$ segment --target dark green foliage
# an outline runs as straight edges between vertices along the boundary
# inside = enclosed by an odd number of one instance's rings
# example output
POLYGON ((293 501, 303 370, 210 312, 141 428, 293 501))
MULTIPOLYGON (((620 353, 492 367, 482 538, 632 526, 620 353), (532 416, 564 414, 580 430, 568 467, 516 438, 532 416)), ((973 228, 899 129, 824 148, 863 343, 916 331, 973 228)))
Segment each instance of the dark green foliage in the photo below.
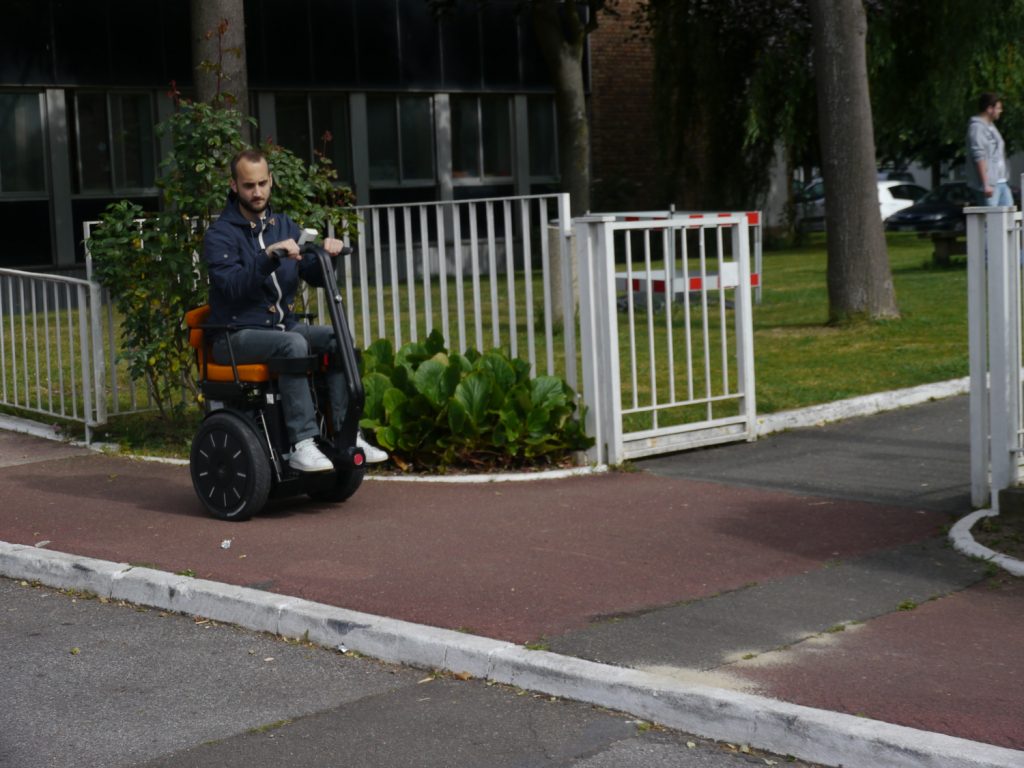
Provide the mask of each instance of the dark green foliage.
POLYGON ((575 451, 585 450, 594 443, 583 431, 573 391, 560 378, 549 376, 530 377, 530 364, 494 349, 481 355, 473 349, 463 355, 446 352, 441 334, 435 330, 424 342, 405 344, 396 354, 389 340, 378 340, 363 352, 363 381, 367 396, 361 427, 373 431, 378 442, 402 464, 410 464, 418 469, 451 467, 502 468, 562 463, 575 451))

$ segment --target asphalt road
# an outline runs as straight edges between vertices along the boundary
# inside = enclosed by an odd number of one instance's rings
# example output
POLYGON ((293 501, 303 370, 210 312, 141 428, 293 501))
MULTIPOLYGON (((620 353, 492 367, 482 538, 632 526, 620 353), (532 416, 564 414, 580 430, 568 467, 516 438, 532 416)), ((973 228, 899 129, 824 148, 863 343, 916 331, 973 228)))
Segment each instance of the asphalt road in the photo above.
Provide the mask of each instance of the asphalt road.
POLYGON ((646 725, 623 715, 482 682, 439 676, 184 616, 91 599, 0 578, 0 755, 1 768, 207 768, 303 766, 309 768, 408 766, 518 766, 733 768, 754 765, 808 765, 763 753, 746 754, 728 746, 646 725))

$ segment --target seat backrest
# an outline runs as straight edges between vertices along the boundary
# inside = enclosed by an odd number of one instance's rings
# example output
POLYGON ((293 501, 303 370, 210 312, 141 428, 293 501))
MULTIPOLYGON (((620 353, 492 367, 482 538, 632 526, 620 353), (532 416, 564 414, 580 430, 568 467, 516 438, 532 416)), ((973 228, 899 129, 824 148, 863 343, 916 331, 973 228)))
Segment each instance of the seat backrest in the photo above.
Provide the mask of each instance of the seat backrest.
POLYGON ((210 306, 207 304, 192 309, 187 312, 185 316, 185 323, 189 330, 189 342, 190 346, 199 351, 203 351, 204 340, 205 336, 204 330, 201 326, 208 319, 210 312, 210 306))

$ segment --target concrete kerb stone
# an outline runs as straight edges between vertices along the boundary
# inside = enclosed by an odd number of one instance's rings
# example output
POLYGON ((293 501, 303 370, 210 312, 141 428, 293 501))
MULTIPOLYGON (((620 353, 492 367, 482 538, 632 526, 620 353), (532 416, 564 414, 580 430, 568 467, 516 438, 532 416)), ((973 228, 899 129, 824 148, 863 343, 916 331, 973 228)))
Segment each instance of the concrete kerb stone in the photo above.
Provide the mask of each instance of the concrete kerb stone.
POLYGON ((998 517, 998 512, 991 509, 981 509, 963 517, 954 524, 949 533, 949 539, 956 550, 967 556, 977 557, 990 562, 1002 568, 1017 577, 1024 577, 1024 563, 1017 559, 994 551, 977 542, 970 531, 977 522, 987 517, 998 517))
POLYGON ((1024 752, 715 688, 688 684, 646 672, 601 664, 542 651, 532 651, 510 643, 367 614, 246 588, 0 541, 0 571, 2 575, 57 587, 87 589, 97 594, 291 637, 301 637, 330 648, 343 648, 385 661, 425 668, 467 674, 551 695, 611 708, 701 736, 738 743, 828 764, 931 768, 954 765, 976 768, 1024 768, 1024 752))
POLYGON ((757 418, 757 435, 761 436, 791 429, 818 426, 850 418, 867 416, 968 393, 970 389, 970 378, 957 379, 846 399, 809 407, 765 415, 757 418))

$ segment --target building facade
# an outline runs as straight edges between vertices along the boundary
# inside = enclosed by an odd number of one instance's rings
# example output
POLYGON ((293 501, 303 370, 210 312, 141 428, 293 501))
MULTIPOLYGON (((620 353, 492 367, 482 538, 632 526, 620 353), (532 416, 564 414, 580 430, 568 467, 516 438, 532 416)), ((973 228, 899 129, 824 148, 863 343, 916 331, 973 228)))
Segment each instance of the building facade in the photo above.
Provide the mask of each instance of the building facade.
MULTIPOLYGON (((249 104, 262 138, 271 138, 309 161, 315 151, 325 151, 362 204, 454 199, 551 191, 558 186, 558 162, 553 90, 527 20, 518 15, 515 0, 462 3, 442 21, 432 15, 425 0, 245 0, 249 104)), ((159 163, 167 148, 156 127, 175 107, 168 93, 172 80, 187 95, 192 82, 189 0, 7 0, 0 35, 0 220, 7 247, 0 249, 0 267, 74 269, 83 259, 81 222, 94 219, 113 201, 129 198, 152 210, 158 205, 159 163)))

